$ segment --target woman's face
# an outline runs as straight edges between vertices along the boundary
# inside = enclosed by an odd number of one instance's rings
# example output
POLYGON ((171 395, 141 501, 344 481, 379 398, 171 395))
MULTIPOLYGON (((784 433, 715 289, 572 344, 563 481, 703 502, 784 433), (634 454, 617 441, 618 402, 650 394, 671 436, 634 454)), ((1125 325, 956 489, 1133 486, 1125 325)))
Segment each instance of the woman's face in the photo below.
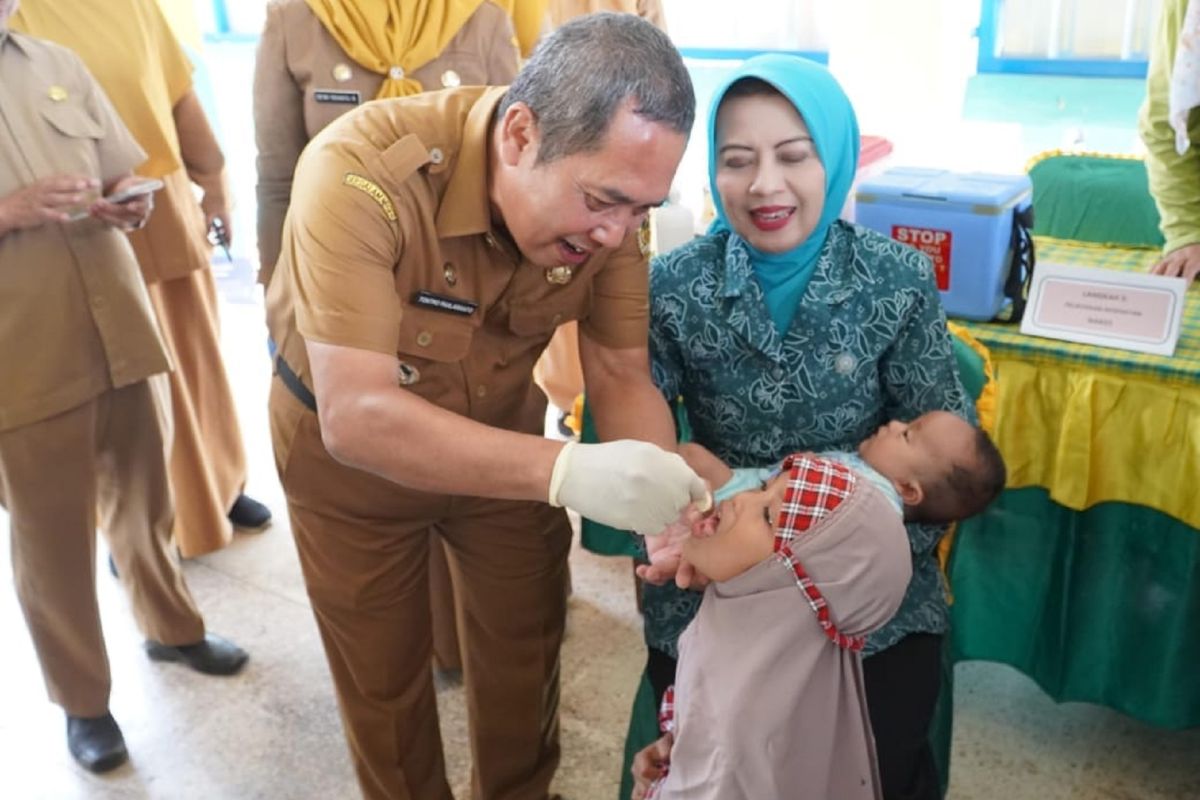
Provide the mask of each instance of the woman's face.
POLYGON ((716 138, 716 187, 732 229, 756 249, 769 253, 782 253, 801 245, 815 229, 824 208, 826 176, 805 122, 792 104, 779 93, 735 97, 724 101, 718 112, 716 138))

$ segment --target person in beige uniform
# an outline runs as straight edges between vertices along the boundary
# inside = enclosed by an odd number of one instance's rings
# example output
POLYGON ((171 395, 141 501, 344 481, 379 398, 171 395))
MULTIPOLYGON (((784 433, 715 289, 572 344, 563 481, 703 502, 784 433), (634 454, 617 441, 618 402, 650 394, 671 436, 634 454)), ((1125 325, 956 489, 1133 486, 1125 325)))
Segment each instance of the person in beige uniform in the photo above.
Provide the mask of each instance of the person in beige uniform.
MULTIPOLYGON (((575 418, 573 430, 566 423, 571 417, 576 399, 584 390, 583 374, 579 358, 578 327, 574 321, 560 326, 535 366, 534 379, 546 394, 551 403, 559 410, 559 432, 565 436, 577 432, 582 421, 575 418)), ((637 14, 666 33, 666 21, 660 0, 550 0, 547 7, 547 17, 551 29, 560 27, 568 21, 582 15, 605 11, 637 14)))
MULTIPOLYGON (((518 57, 512 23, 505 11, 491 2, 407 1, 407 13, 395 2, 341 0, 275 0, 269 5, 257 55, 253 96, 256 142, 258 150, 258 239, 261 283, 268 284, 279 253, 283 222, 291 194, 293 175, 301 151, 315 135, 348 110, 377 97, 402 96, 422 91, 470 85, 507 85, 517 73, 518 57)), ((435 665, 443 674, 461 669, 451 578, 442 544, 435 540, 430 559, 435 665)))
POLYGON ((12 21, 13 29, 56 42, 76 52, 99 83, 147 157, 136 171, 141 176, 161 179, 166 186, 157 195, 156 209, 145 227, 130 236, 174 368, 170 375, 171 411, 174 431, 169 468, 176 509, 173 538, 182 556, 190 558, 221 549, 231 541, 234 527, 255 530, 268 525, 270 510, 242 492, 247 478, 246 458, 231 389, 221 356, 217 294, 206 233, 214 219, 230 230, 224 158, 193 89, 190 64, 155 0, 109 0, 103 4, 78 0, 25 0, 12 21), (202 188, 202 199, 197 201, 192 184, 202 188))
POLYGON ((499 5, 486 1, 449 3, 444 0, 407 1, 426 8, 400 12, 404 0, 270 0, 257 54, 253 96, 258 178, 258 240, 261 284, 268 285, 279 255, 283 222, 291 197, 293 176, 300 153, 313 137, 341 115, 370 100, 469 85, 508 85, 516 75, 519 60, 511 19, 499 5), (430 40, 428 61, 404 47, 430 40), (364 19, 363 30, 353 23, 364 19))
POLYGON ((655 533, 708 493, 703 481, 675 454, 671 413, 648 375, 647 261, 635 234, 650 208, 665 200, 694 118, 694 94, 681 58, 661 31, 631 15, 600 14, 568 24, 541 43, 510 88, 466 87, 368 104, 341 117, 316 137, 299 161, 278 267, 267 293, 268 322, 279 352, 270 400, 272 438, 305 580, 332 674, 360 786, 368 798, 449 799, 432 684, 427 564, 431 529, 442 534, 460 599, 459 617, 473 759, 472 797, 545 799, 558 761, 559 652, 565 617, 565 574, 572 528, 562 506, 620 528, 655 533), (560 322, 581 319, 581 355, 603 444, 561 443, 541 437, 546 398, 532 384, 532 365, 560 322))
POLYGON ((233 644, 207 633, 170 549, 173 509, 166 468, 169 428, 165 376, 169 364, 137 263, 123 231, 142 228, 153 204, 145 193, 121 205, 99 199, 137 182, 131 171, 146 158, 78 57, 57 45, 7 30, 16 0, 0 0, 0 309, 0 503, 9 511, 14 582, 50 696, 66 712, 69 750, 82 766, 95 771, 109 770, 127 759, 123 737, 107 708, 111 683, 95 590, 95 530, 98 516, 129 591, 131 604, 152 659, 181 661, 206 674, 230 674, 240 669, 247 655, 233 644))

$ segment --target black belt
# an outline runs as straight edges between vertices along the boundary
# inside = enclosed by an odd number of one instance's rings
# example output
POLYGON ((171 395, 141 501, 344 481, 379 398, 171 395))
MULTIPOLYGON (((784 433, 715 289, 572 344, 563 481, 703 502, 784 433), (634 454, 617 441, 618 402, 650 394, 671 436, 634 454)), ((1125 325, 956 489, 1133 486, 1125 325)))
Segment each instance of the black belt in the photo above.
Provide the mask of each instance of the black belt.
POLYGON ((317 412, 317 405, 315 396, 304 384, 283 358, 282 356, 277 356, 275 361, 276 373, 289 391, 306 407, 313 412, 317 412))

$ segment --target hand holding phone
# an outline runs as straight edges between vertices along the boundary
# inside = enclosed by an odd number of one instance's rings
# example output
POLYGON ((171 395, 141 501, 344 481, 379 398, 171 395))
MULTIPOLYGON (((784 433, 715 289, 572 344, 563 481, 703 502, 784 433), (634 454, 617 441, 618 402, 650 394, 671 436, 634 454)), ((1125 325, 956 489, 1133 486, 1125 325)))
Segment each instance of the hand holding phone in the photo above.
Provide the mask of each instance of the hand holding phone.
POLYGON ((162 181, 157 179, 144 179, 127 184, 120 190, 104 197, 105 201, 115 204, 122 204, 142 196, 162 189, 164 185, 162 181))
MULTIPOLYGON (((121 205, 145 196, 164 187, 163 181, 156 179, 143 178, 125 184, 121 189, 99 199, 115 205, 121 205)), ((78 207, 69 212, 68 221, 78 221, 93 216, 92 211, 95 204, 94 202, 86 206, 78 207)))
POLYGON ((111 226, 127 232, 136 231, 145 225, 153 207, 152 195, 156 188, 162 185, 160 181, 141 178, 128 177, 122 179, 115 184, 108 195, 92 204, 88 210, 92 217, 111 226))

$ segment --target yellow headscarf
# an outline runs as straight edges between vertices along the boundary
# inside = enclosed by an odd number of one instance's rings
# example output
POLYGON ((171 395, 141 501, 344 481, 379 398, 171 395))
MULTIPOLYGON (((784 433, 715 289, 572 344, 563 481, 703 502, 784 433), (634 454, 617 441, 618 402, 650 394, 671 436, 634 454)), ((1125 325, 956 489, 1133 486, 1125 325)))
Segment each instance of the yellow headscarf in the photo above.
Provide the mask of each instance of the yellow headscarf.
POLYGON ((513 22, 519 50, 522 59, 527 59, 547 26, 547 0, 493 0, 502 8, 507 11, 513 22))
POLYGON ((437 57, 484 0, 307 0, 308 6, 350 58, 365 68, 385 76, 376 98, 399 97, 420 93, 424 87, 409 75, 437 57))

